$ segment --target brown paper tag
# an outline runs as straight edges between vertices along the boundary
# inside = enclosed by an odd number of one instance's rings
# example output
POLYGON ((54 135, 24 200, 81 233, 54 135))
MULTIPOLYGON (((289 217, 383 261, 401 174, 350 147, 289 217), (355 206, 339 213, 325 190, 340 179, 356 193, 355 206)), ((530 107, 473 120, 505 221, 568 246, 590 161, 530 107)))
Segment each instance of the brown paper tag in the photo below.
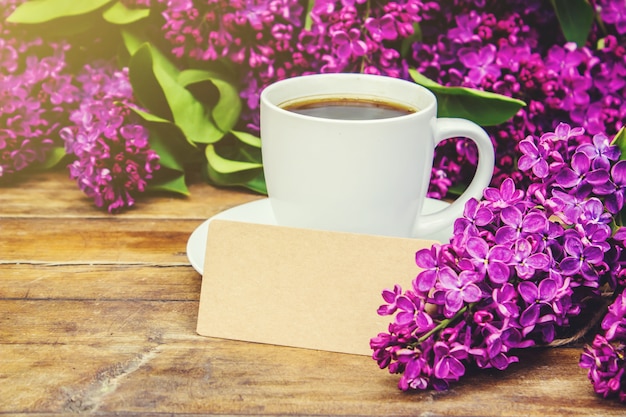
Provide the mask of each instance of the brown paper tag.
POLYGON ((433 241, 303 229, 221 220, 215 219, 209 225, 197 328, 198 334, 206 336, 356 354, 370 355, 369 339, 386 330, 392 318, 378 316, 377 309, 383 302, 381 295, 382 290, 399 284, 408 289, 419 270, 415 263, 415 251, 432 245, 433 241))

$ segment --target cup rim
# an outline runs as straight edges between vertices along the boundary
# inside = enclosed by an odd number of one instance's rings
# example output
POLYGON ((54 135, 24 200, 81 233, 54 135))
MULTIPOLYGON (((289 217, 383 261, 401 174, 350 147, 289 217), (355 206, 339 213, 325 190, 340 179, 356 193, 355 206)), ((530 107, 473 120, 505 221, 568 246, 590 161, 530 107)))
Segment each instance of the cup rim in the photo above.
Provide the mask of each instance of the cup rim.
POLYGON ((388 123, 399 120, 421 117, 434 109, 436 114, 436 97, 430 90, 414 82, 404 79, 381 75, 357 73, 322 73, 296 76, 277 81, 267 86, 261 91, 260 98, 261 112, 265 106, 284 115, 305 120, 323 120, 327 123, 349 123, 353 124, 376 123, 388 123), (418 91, 424 98, 425 106, 400 100, 395 97, 387 97, 383 95, 351 93, 358 96, 398 101, 405 105, 419 108, 415 112, 384 119, 367 119, 363 120, 337 119, 323 118, 291 112, 280 106, 286 103, 320 97, 327 97, 339 94, 334 92, 304 95, 300 97, 293 97, 276 103, 269 97, 278 89, 289 89, 290 84, 299 83, 305 78, 312 81, 319 79, 348 79, 353 80, 360 79, 371 80, 377 82, 389 82, 418 91))

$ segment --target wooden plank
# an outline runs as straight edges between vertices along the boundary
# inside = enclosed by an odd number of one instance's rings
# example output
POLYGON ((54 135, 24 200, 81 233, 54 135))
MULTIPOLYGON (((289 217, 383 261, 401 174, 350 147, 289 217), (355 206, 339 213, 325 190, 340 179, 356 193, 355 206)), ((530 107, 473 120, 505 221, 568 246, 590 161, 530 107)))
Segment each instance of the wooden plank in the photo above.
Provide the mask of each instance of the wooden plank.
POLYGON ((104 210, 96 208, 91 200, 80 191, 74 181, 70 180, 65 170, 36 173, 15 179, 8 183, 0 183, 0 217, 46 217, 50 218, 85 217, 120 218, 185 218, 203 220, 231 207, 266 197, 246 190, 230 188, 226 189, 217 188, 197 180, 189 184, 190 196, 187 197, 169 193, 146 193, 139 196, 134 207, 113 216, 104 210))
POLYGON ((0 319, 0 341, 5 344, 52 344, 82 344, 97 345, 103 347, 130 344, 142 341, 169 339, 175 340, 193 338, 197 336, 195 331, 198 303, 194 301, 170 301, 96 300, 79 301, 67 300, 0 300, 0 309, 3 313, 0 319))
POLYGON ((622 404, 597 398, 578 363, 580 352, 578 348, 530 349, 521 352, 521 362, 504 371, 474 371, 446 392, 403 393, 396 388, 398 376, 381 369, 368 357, 239 342, 200 337, 195 333, 200 277, 188 264, 184 248, 190 233, 207 217, 233 206, 262 197, 251 193, 213 188, 204 184, 192 184, 192 196, 186 199, 156 194, 140 200, 137 208, 116 216, 95 209, 63 171, 28 176, 0 187, 0 415, 66 415, 72 413, 135 415, 321 415, 399 416, 404 415, 470 415, 493 416, 527 415, 616 416, 625 414, 622 404))
POLYGON ((171 266, 165 265, 157 267, 138 265, 117 264, 113 265, 74 265, 52 264, 5 264, 0 266, 0 299, 21 299, 25 300, 44 299, 87 300, 159 300, 198 301, 200 292, 201 275, 187 266, 171 266))
POLYGON ((118 218, 90 219, 70 218, 62 219, 30 218, 0 218, 0 260, 14 262, 70 262, 86 264, 95 263, 172 264, 187 265, 186 242, 191 233, 201 222, 194 220, 146 219, 126 219, 118 218))
POLYGON ((99 346, 58 343, 47 344, 42 341, 38 343, 22 343, 14 344, 0 343, 0 414, 13 415, 19 413, 43 412, 64 413, 79 411, 79 406, 64 407, 64 402, 70 402, 72 387, 88 386, 98 374, 113 364, 131 361, 138 356, 139 346, 130 344, 116 347, 110 346, 105 349, 99 346))
POLYGON ((16 412, 49 411, 52 403, 57 405, 56 412, 75 412, 83 410, 83 403, 92 400, 84 396, 77 401, 73 390, 91 386, 95 381, 106 380, 111 373, 129 372, 135 361, 140 360, 153 347, 162 344, 164 340, 176 340, 194 338, 195 314, 198 302, 148 302, 93 300, 89 301, 5 300, 0 302, 0 369, 0 401, 2 411, 16 412))
POLYGON ((69 345, 0 345, 2 370, 0 377, 12 383, 0 385, 0 395, 10 401, 2 407, 9 412, 36 412, 51 411, 56 413, 96 411, 114 413, 183 413, 213 415, 351 415, 373 416, 390 415, 427 415, 535 416, 556 415, 581 416, 586 415, 623 416, 623 407, 615 402, 601 400, 593 394, 583 375, 558 371, 564 357, 574 363, 578 353, 571 349, 561 349, 557 356, 550 352, 534 353, 539 356, 532 365, 515 366, 508 372, 486 372, 469 376, 446 392, 402 393, 395 386, 397 378, 377 369, 371 358, 207 339, 194 341, 170 341, 143 345, 131 342, 106 348, 76 343, 69 345))
POLYGON ((10 413, 43 412, 177 413, 285 415, 289 414, 322 415, 330 414, 371 416, 432 414, 439 415, 578 415, 623 415, 623 407, 614 402, 601 400, 594 395, 582 369, 576 365, 581 351, 573 348, 535 349, 524 351, 521 363, 513 365, 508 371, 481 371, 470 375, 447 392, 402 393, 396 389, 397 377, 377 368, 369 357, 203 338, 193 333, 197 302, 111 301, 34 301, 10 300, 0 302, 0 310, 5 313, 0 320, 0 382, 0 396, 5 403, 1 409, 10 413))

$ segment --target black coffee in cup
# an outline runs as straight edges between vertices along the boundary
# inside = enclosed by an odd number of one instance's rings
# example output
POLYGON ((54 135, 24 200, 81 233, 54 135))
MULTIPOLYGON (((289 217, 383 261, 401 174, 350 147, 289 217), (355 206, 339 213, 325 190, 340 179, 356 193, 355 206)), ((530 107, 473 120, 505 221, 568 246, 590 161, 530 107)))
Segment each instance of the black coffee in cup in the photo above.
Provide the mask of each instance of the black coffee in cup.
POLYGON ((304 100, 293 103, 288 103, 281 107, 286 110, 296 113, 309 116, 321 118, 343 120, 370 120, 392 118, 407 115, 416 112, 416 109, 397 103, 374 99, 357 97, 348 97, 344 98, 332 97, 330 98, 317 98, 304 100))

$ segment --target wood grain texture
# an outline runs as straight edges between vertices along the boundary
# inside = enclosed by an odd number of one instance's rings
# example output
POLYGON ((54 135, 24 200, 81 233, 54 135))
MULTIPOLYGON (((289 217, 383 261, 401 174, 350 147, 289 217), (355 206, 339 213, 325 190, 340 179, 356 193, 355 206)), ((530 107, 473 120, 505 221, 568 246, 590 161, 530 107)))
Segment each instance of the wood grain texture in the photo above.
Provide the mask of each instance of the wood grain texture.
MULTIPOLYGON (((0 214, 5 217, 36 218, 50 218, 59 219, 75 217, 82 219, 98 217, 112 219, 106 211, 95 209, 91 200, 81 192, 65 171, 53 171, 21 177, 8 183, 0 181, 0 214)), ((146 194, 139 197, 134 207, 114 217, 117 219, 124 218, 170 218, 205 219, 231 207, 264 197, 242 189, 216 189, 197 181, 189 185, 191 195, 187 197, 170 194, 146 194)))
POLYGON ((529 349, 521 353, 521 361, 505 371, 475 371, 447 392, 403 393, 396 388, 398 377, 380 370, 369 357, 205 338, 195 333, 201 278, 188 264, 185 251, 187 237, 203 219, 232 206, 261 197, 237 190, 220 190, 199 183, 192 186, 192 197, 181 199, 164 196, 147 196, 131 211, 114 217, 92 207, 63 173, 48 173, 26 178, 19 184, 0 187, 0 415, 50 416, 83 413, 99 415, 193 415, 226 416, 264 415, 411 416, 625 416, 626 408, 615 402, 597 398, 578 363, 579 348, 529 349))
POLYGON ((3 262, 35 262, 48 263, 53 262, 86 264, 99 263, 146 264, 187 264, 186 249, 186 240, 198 224, 198 220, 158 219, 125 219, 121 218, 103 219, 93 219, 67 218, 63 219, 39 218, 12 218, 0 220, 0 227, 4 236, 0 244, 3 262))

